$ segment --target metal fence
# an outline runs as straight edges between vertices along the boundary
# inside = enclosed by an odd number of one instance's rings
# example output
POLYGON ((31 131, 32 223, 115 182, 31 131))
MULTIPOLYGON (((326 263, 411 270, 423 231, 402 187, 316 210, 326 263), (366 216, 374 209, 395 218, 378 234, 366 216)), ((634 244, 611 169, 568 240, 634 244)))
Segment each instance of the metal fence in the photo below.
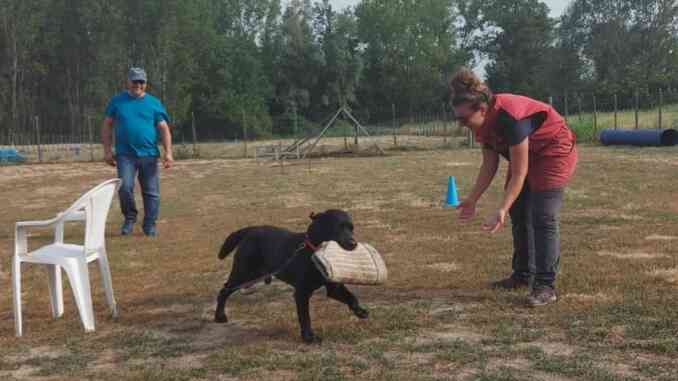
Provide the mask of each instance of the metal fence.
MULTIPOLYGON (((305 149, 326 129, 323 139, 318 141, 313 148, 313 155, 368 152, 376 145, 381 151, 450 149, 475 146, 468 130, 457 125, 450 110, 441 104, 419 112, 398 112, 395 106, 382 110, 354 110, 353 115, 365 129, 359 129, 347 118, 338 118, 332 126, 327 127, 334 111, 321 118, 295 117, 294 126, 290 129, 290 119, 275 118, 264 133, 244 115, 241 123, 223 127, 203 126, 194 119, 187 122, 179 122, 172 126, 175 159, 200 158, 249 158, 260 157, 267 152, 272 156, 286 149, 295 148, 295 144, 305 139, 305 149)), ((549 102, 567 119, 568 123, 577 133, 579 142, 597 142, 599 132, 606 128, 678 128, 678 91, 674 89, 663 89, 652 92, 638 91, 631 94, 615 94, 604 96, 593 94, 566 94, 543 100, 549 102)), ((74 129, 55 128, 36 117, 31 118, 30 126, 9 136, 0 133, 0 148, 13 147, 30 162, 81 161, 97 161, 103 159, 100 131, 102 115, 86 115, 79 119, 84 121, 74 129)))

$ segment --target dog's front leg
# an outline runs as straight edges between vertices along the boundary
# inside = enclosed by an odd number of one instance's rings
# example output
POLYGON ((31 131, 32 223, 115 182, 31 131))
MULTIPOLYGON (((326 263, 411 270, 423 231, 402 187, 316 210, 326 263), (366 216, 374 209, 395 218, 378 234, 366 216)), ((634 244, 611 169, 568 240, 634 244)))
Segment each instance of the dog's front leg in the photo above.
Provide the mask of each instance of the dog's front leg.
POLYGON ((367 310, 360 306, 358 299, 342 284, 336 283, 328 283, 326 286, 327 292, 327 296, 348 305, 351 310, 358 318, 365 319, 368 317, 369 313, 367 310))
POLYGON ((315 335, 311 327, 309 308, 309 301, 313 291, 303 290, 295 290, 294 296, 296 304, 302 339, 307 343, 317 343, 321 342, 321 338, 315 335))

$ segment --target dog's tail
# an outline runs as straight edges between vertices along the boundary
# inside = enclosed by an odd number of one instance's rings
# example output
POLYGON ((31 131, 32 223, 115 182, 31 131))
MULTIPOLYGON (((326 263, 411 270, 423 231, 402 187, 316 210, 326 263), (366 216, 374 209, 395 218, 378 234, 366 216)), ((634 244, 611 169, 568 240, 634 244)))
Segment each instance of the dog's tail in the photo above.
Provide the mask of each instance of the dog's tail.
POLYGON ((238 246, 240 242, 251 229, 252 228, 244 228, 232 233, 226 238, 218 255, 218 258, 223 260, 230 253, 238 246))

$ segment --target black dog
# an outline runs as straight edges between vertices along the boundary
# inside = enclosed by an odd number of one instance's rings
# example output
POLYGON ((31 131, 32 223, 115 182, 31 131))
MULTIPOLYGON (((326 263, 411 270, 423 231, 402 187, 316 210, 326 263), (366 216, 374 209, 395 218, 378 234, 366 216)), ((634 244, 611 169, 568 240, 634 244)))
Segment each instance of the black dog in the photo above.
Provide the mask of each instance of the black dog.
POLYGON ((309 301, 314 291, 325 285, 327 292, 327 296, 346 304, 358 318, 368 318, 368 311, 361 307, 356 297, 342 284, 328 282, 314 265, 311 256, 317 246, 326 241, 335 241, 345 250, 354 250, 357 244, 353 237, 354 226, 350 217, 346 212, 339 210, 328 210, 319 214, 311 214, 311 222, 306 233, 294 233, 287 230, 271 226, 258 226, 245 228, 235 232, 227 237, 219 254, 221 260, 237 247, 232 269, 228 280, 218 295, 214 321, 222 323, 228 321, 225 311, 225 304, 228 297, 243 286, 248 286, 262 279, 271 280, 267 275, 274 273, 275 277, 293 286, 295 290, 294 295, 303 340, 308 343, 321 342, 320 338, 315 335, 311 327, 309 311, 309 301))

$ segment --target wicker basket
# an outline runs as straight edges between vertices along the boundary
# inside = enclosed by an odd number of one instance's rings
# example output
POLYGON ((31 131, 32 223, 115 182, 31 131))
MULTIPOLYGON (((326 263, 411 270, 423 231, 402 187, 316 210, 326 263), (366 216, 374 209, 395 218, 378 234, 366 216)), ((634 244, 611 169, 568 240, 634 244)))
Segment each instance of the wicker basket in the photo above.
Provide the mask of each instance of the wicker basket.
POLYGON ((387 278, 387 270, 384 261, 378 252, 370 245, 363 243, 359 243, 357 247, 352 251, 347 251, 342 248, 334 241, 324 242, 314 254, 312 258, 317 267, 328 281, 339 283, 366 285, 376 285, 384 283, 387 278))

